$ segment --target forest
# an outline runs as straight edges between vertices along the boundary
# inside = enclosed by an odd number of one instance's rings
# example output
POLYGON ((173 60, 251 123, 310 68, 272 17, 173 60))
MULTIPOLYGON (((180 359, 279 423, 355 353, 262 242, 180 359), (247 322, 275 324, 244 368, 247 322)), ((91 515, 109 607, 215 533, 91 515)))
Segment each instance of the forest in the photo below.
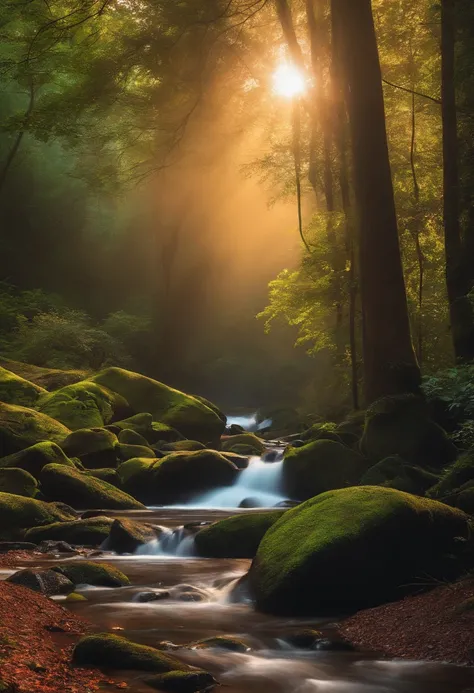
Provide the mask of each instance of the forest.
POLYGON ((470 693, 473 681, 474 633, 474 6, 470 0, 2 0, 0 8, 0 693, 87 693, 118 690, 193 693, 223 685, 233 693, 470 693))

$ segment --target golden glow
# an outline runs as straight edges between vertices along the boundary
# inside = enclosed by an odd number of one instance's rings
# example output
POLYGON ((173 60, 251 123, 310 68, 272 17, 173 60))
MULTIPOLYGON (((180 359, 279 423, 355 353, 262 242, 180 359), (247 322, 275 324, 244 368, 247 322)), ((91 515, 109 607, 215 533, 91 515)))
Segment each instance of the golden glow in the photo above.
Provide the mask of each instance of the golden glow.
POLYGON ((283 63, 275 70, 273 77, 274 90, 277 94, 286 98, 291 99, 303 93, 306 89, 306 84, 304 76, 296 67, 288 63, 283 63))

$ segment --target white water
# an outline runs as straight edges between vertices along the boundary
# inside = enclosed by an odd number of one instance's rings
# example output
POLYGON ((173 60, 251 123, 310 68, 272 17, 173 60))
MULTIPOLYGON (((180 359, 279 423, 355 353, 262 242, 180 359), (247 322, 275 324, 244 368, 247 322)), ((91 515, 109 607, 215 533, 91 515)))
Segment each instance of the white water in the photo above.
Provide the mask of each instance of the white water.
POLYGON ((241 426, 245 431, 255 432, 269 427, 272 423, 272 419, 267 419, 257 424, 257 412, 249 415, 243 416, 227 416, 227 426, 236 425, 241 426))

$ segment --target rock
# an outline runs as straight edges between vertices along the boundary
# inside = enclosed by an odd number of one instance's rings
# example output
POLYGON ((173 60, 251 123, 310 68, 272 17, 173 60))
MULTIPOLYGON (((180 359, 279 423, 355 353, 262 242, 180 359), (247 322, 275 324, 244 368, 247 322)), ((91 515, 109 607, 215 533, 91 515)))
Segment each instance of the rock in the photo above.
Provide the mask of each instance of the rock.
POLYGON ((31 382, 48 391, 52 391, 68 384, 82 380, 86 375, 85 371, 77 370, 66 370, 45 368, 4 358, 0 359, 3 367, 16 374, 21 376, 31 382))
POLYGON ((171 443, 166 443, 160 447, 162 451, 191 451, 202 450, 206 448, 202 443, 198 441, 187 440, 184 440, 171 443))
POLYGON ((230 436, 238 435, 243 434, 245 433, 245 429, 241 426, 237 424, 232 424, 226 428, 225 431, 225 435, 230 436))
POLYGON ((0 401, 9 404, 20 405, 26 407, 34 407, 38 399, 42 394, 46 394, 47 391, 43 388, 0 366, 0 401))
POLYGON ((317 641, 323 637, 322 632, 317 630, 308 628, 309 629, 303 629, 292 633, 284 637, 284 640, 293 647, 300 649, 312 649, 317 641))
POLYGON ((131 585, 127 576, 116 568, 108 564, 95 562, 74 560, 68 563, 58 565, 53 570, 67 577, 70 581, 76 585, 83 584, 105 587, 119 587, 131 585))
POLYGON ((374 463, 393 455, 398 455, 412 465, 431 468, 439 468, 453 461, 457 455, 456 447, 448 438, 444 430, 429 418, 427 406, 423 400, 412 395, 402 395, 379 399, 367 410, 364 432, 361 442, 361 446, 364 452, 374 463))
POLYGON ((62 541, 53 541, 49 540, 47 541, 43 541, 39 544, 38 549, 41 553, 55 554, 68 553, 77 553, 75 549, 70 545, 66 542, 62 541))
POLYGON ((62 423, 73 431, 81 429, 90 429, 99 428, 111 422, 113 418, 118 418, 129 413, 128 404, 120 394, 113 392, 106 387, 90 379, 78 382, 42 396, 38 401, 36 406, 38 410, 62 423))
POLYGON ((74 430, 63 443, 62 447, 65 453, 71 457, 78 457, 83 465, 89 469, 93 469, 110 467, 113 468, 117 466, 117 458, 116 447, 118 444, 117 436, 105 428, 82 429, 74 430))
POLYGON ((429 497, 442 499, 450 496, 461 488, 465 484, 474 480, 474 450, 469 450, 463 454, 449 467, 445 470, 440 479, 428 492, 429 497))
MULTIPOLYGON (((266 463, 271 463, 279 461, 281 458, 280 456, 281 454, 279 450, 270 450, 265 453, 262 457, 262 461, 266 463)), ((299 446, 295 446, 293 443, 294 447, 298 447, 299 446)), ((302 440, 303 444, 304 445, 305 444, 302 440)), ((299 441, 294 441, 297 442, 299 441)))
POLYGON ((291 441, 291 446, 294 448, 298 448, 305 447, 303 446, 307 445, 307 442, 309 442, 301 439, 296 439, 291 441))
POLYGON ((284 500, 279 502, 273 506, 276 508, 280 508, 287 509, 295 507, 301 503, 299 501, 289 500, 284 500))
POLYGON ((31 542, 13 541, 0 541, 0 554, 6 553, 10 551, 34 551, 39 549, 36 544, 31 542))
POLYGON ((228 437, 223 436, 221 440, 221 447, 223 451, 235 451, 236 446, 244 446, 252 452, 249 454, 260 455, 265 451, 266 447, 265 441, 258 437, 252 433, 244 433, 239 435, 235 435, 228 437))
POLYGON ((22 496, 33 498, 38 494, 38 485, 36 479, 30 474, 22 469, 12 467, 10 468, 0 468, 0 492, 10 493, 22 496))
POLYGON ((107 541, 107 549, 115 552, 119 554, 134 553, 137 548, 157 538, 157 534, 152 525, 132 521, 124 519, 121 520, 115 519, 111 527, 110 534, 107 541))
POLYGON ((95 469, 88 472, 89 475, 95 478, 105 482, 123 491, 121 480, 116 470, 108 468, 103 469, 95 469))
POLYGON ((171 595, 169 591, 164 589, 159 590, 142 592, 137 594, 135 600, 140 603, 146 603, 154 601, 159 601, 169 599, 171 595))
POLYGON ((236 515, 216 522, 200 530, 195 537, 195 546, 199 556, 211 558, 252 558, 256 555, 258 547, 263 537, 270 527, 281 518, 285 510, 273 510, 267 512, 236 515))
MULTIPOLYGON (((121 444, 126 445, 143 446, 148 447, 149 443, 147 439, 135 430, 129 429, 119 429, 118 440, 121 444)), ((149 429, 151 427, 152 421, 150 421, 149 429)))
POLYGON ((250 457, 259 455, 258 451, 251 445, 243 444, 237 444, 233 446, 226 452, 227 454, 231 453, 236 455, 250 457))
POLYGON ((41 527, 33 527, 26 532, 25 537, 28 541, 38 542, 39 543, 44 541, 63 542, 76 546, 89 546, 96 547, 101 545, 108 537, 113 523, 113 519, 105 517, 98 517, 85 520, 77 520, 51 523, 41 527))
POLYGON ((239 508, 256 508, 261 507, 261 504, 259 499, 255 497, 250 497, 242 500, 240 504, 239 503, 239 508))
POLYGON ((311 442, 300 448, 288 447, 284 454, 283 474, 286 493, 291 497, 305 500, 327 491, 352 485, 357 484, 368 467, 368 463, 361 455, 337 442, 323 439, 311 442))
POLYGON ((2 537, 8 539, 8 537, 3 537, 4 533, 8 534, 10 531, 21 528, 24 529, 48 524, 52 522, 61 522, 68 519, 64 512, 54 507, 54 505, 38 500, 12 494, 4 493, 0 492, 0 532, 2 537))
POLYGON ((1 459, 0 460, 0 469, 13 468, 19 468, 29 473, 38 480, 42 468, 50 463, 63 464, 70 467, 75 468, 74 462, 68 458, 57 444, 48 441, 44 441, 1 459))
POLYGON ((183 670, 187 667, 174 658, 151 647, 134 643, 122 637, 104 632, 103 634, 88 635, 80 639, 73 651, 73 664, 89 668, 96 667, 101 667, 114 670, 138 670, 162 673, 179 670, 183 670))
POLYGON ((417 495, 423 496, 427 490, 435 484, 440 477, 423 469, 406 463, 400 456, 393 456, 383 460, 372 467, 363 475, 360 481, 361 485, 372 485, 383 486, 396 489, 417 495))
POLYGON ((249 584, 260 610, 280 615, 308 615, 356 609, 400 598, 410 591, 422 589, 429 574, 431 583, 443 579, 452 580, 462 574, 474 563, 473 556, 474 541, 468 515, 440 503, 388 488, 368 486, 336 490, 320 495, 285 513, 281 519, 270 528, 262 540, 248 576, 249 584))
POLYGON ((82 602, 88 601, 86 597, 82 594, 76 592, 72 592, 67 596, 65 601, 73 603, 82 602))
POLYGON ((140 413, 119 422, 114 422, 113 426, 119 435, 122 430, 131 430, 136 432, 142 436, 148 445, 153 445, 159 441, 171 442, 184 439, 183 437, 177 430, 166 424, 154 421, 151 413, 140 413))
POLYGON ((231 462, 240 470, 246 469, 249 464, 249 456, 237 454, 233 452, 221 452, 222 456, 231 462))
POLYGON ((212 489, 233 484, 239 470, 230 462, 217 452, 210 450, 202 450, 193 452, 174 452, 161 459, 157 460, 148 468, 144 468, 124 483, 124 488, 134 488, 134 495, 147 504, 170 504, 187 501, 191 497, 212 489))
POLYGON ((49 506, 54 507, 64 514, 67 520, 76 519, 80 516, 77 511, 67 504, 62 502, 49 502, 49 506))
POLYGON ((63 594, 67 594, 74 590, 74 585, 68 578, 63 575, 59 574, 53 570, 31 569, 27 569, 16 572, 7 579, 8 582, 14 583, 43 594, 47 596, 53 596, 63 594))
POLYGON ((150 378, 119 368, 108 368, 97 375, 93 378, 94 382, 111 390, 124 398, 135 413, 150 412, 154 420, 163 423, 176 429, 185 437, 202 442, 219 439, 225 427, 225 417, 216 413, 216 408, 212 405, 194 397, 178 391, 150 378))
POLYGON ((195 642, 188 646, 194 649, 221 649, 233 652, 245 653, 251 650, 250 644, 243 638, 233 635, 216 635, 218 636, 209 637, 195 642))
POLYGON ((474 516, 474 485, 466 484, 466 487, 461 487, 455 495, 451 499, 450 497, 449 503, 469 514, 474 516))
POLYGON ((130 459, 137 458, 145 458, 156 459, 156 454, 153 449, 147 446, 131 445, 127 445, 119 443, 117 446, 117 455, 120 462, 124 462, 130 459))
POLYGON ((143 505, 126 493, 103 481, 92 477, 82 472, 61 465, 51 464, 43 468, 40 477, 41 486, 45 495, 52 500, 61 501, 68 503, 77 509, 119 509, 123 510, 144 509, 143 505))
POLYGON ((313 648, 317 651, 349 652, 355 651, 355 647, 349 643, 345 641, 326 638, 321 638, 314 643, 313 648))
POLYGON ((219 684, 216 680, 210 673, 201 671, 172 671, 166 673, 144 678, 145 683, 152 688, 161 691, 173 693, 195 693, 201 691, 207 691, 219 684))
POLYGON ((118 467, 117 472, 123 490, 131 495, 132 497, 139 498, 143 489, 147 482, 146 474, 156 460, 148 458, 135 458, 125 461, 118 467))
MULTIPOLYGON (((301 435, 301 439, 306 443, 309 441, 313 441, 322 439, 326 439, 325 436, 327 433, 331 434, 335 432, 338 424, 331 422, 325 422, 323 423, 316 423, 312 425, 305 431, 301 435)), ((293 446, 295 441, 291 441, 293 446)))
POLYGON ((70 432, 64 425, 46 415, 32 409, 0 402, 0 458, 14 453, 46 440, 60 445, 70 432))

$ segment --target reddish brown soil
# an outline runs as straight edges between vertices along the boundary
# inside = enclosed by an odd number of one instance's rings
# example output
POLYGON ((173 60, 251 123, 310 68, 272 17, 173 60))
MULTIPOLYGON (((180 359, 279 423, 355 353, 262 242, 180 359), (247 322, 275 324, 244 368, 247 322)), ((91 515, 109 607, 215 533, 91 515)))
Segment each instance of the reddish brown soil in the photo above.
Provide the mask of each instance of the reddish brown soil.
POLYGON ((0 581, 0 682, 10 685, 12 693, 87 693, 103 688, 103 684, 112 685, 116 688, 126 688, 127 684, 106 680, 101 672, 71 667, 71 654, 78 636, 91 630, 92 626, 45 596, 15 584, 0 581))
POLYGON ((468 600, 474 600, 474 577, 450 585, 444 585, 420 595, 408 597, 401 601, 362 611, 342 623, 339 628, 339 633, 357 647, 383 653, 390 656, 410 659, 442 661, 458 664, 474 665, 474 602, 471 602, 471 608, 459 608, 468 600))

